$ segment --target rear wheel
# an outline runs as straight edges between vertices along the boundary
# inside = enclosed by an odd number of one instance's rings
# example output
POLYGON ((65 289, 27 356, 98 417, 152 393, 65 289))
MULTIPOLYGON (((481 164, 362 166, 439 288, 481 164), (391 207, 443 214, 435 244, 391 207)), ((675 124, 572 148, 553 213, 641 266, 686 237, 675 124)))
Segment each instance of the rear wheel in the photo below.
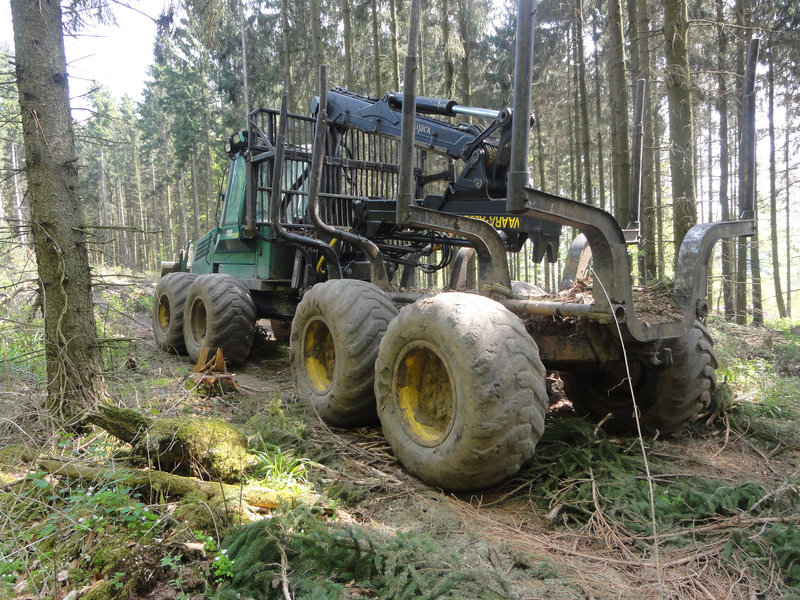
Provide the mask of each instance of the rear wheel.
POLYGON ((545 384, 545 370, 539 358, 538 348, 518 317, 499 304, 485 297, 462 293, 447 293, 420 300, 404 308, 390 325, 381 343, 376 368, 375 388, 379 415, 385 435, 395 454, 410 472, 427 483, 451 490, 477 489, 491 485, 516 472, 532 454, 543 432, 548 403, 545 384))
POLYGON ((301 397, 309 399, 322 420, 331 425, 344 427, 366 424, 375 420, 375 400, 373 390, 374 366, 380 340, 397 311, 388 297, 372 284, 356 280, 337 279, 318 284, 305 294, 298 306, 291 327, 290 351, 292 367, 297 391, 301 397))
POLYGON ((185 354, 186 350, 183 334, 183 322, 185 302, 189 288, 197 277, 195 273, 175 272, 163 276, 158 282, 154 296, 152 315, 154 336, 158 347, 164 351, 185 354))
POLYGON ((247 357, 252 346, 256 316, 256 309, 248 289, 235 277, 224 274, 207 274, 197 277, 188 292, 185 306, 183 331, 187 352, 193 360, 197 360, 205 345, 212 353, 221 348, 226 362, 236 364, 243 362, 247 357))
MULTIPOLYGON (((631 363, 631 378, 638 407, 641 413, 640 421, 644 430, 651 434, 665 435, 676 432, 694 420, 709 406, 716 384, 716 370, 718 362, 711 335, 701 323, 697 322, 687 334, 667 344, 672 353, 672 364, 665 368, 656 368, 638 363, 631 363)), ((624 365, 617 364, 604 370, 587 373, 561 373, 565 391, 576 411, 599 421, 611 414, 607 427, 615 432, 635 432, 636 424, 630 390, 624 365)))

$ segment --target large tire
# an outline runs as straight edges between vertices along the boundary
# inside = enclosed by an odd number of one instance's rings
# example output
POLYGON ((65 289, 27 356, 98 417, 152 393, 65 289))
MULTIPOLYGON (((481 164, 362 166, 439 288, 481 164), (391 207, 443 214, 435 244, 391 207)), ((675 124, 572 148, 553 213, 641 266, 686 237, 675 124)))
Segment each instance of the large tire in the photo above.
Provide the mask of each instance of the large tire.
POLYGON ((154 336, 157 346, 164 351, 185 354, 186 350, 183 333, 183 320, 186 296, 197 275, 183 272, 168 273, 158 281, 154 296, 152 316, 154 336))
POLYGON ((387 331, 381 343, 376 368, 375 386, 378 410, 384 433, 396 456, 410 472, 427 483, 449 490, 469 490, 487 487, 518 471, 522 464, 531 457, 543 432, 548 403, 544 372, 537 346, 518 317, 492 299, 465 293, 446 293, 420 300, 402 309, 387 331))
POLYGON ((221 348, 227 364, 240 364, 246 359, 252 347, 256 317, 256 309, 249 291, 243 283, 233 276, 225 274, 205 274, 196 278, 187 295, 184 316, 184 337, 187 351, 192 360, 197 360, 204 345, 213 353, 221 348))
POLYGON ((376 420, 375 401, 373 390, 374 366, 380 340, 398 311, 388 297, 372 284, 356 280, 337 279, 317 284, 304 295, 297 308, 292 324, 290 342, 291 361, 297 392, 302 398, 309 399, 320 418, 330 425, 344 427, 363 425, 376 420))
MULTIPOLYGON (((672 354, 672 364, 664 369, 638 363, 631 363, 631 375, 642 427, 648 433, 654 435, 666 435, 677 432, 694 420, 709 406, 716 384, 716 371, 718 360, 709 331, 697 321, 687 334, 667 344, 672 354)), ((579 414, 585 414, 598 421, 611 414, 606 426, 612 431, 626 433, 637 431, 627 376, 623 365, 616 365, 605 370, 588 373, 561 373, 566 394, 579 414)))

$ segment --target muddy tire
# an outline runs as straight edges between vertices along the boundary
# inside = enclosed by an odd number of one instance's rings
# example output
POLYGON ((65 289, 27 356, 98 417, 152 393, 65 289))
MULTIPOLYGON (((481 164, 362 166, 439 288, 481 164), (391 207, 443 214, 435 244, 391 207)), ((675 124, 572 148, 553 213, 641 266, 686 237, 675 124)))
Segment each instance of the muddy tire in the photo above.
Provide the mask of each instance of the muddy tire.
POLYGON ((376 368, 375 386, 378 410, 384 433, 396 456, 410 472, 427 483, 449 490, 471 490, 487 487, 518 471, 522 464, 533 455, 536 444, 543 433, 548 401, 545 384, 545 371, 535 342, 527 333, 519 318, 499 304, 488 298, 464 293, 447 293, 420 300, 402 309, 387 331, 381 343, 376 368))
POLYGON ((378 352, 378 345, 390 322, 397 315, 397 310, 388 297, 372 284, 356 280, 339 279, 317 284, 304 295, 297 308, 291 327, 290 350, 292 368, 297 392, 302 399, 309 399, 320 419, 331 425, 346 428, 376 421, 375 401, 373 389, 375 360, 378 352))
POLYGON ((198 277, 188 291, 184 313, 184 326, 183 331, 187 351, 192 360, 197 360, 203 347, 208 347, 212 354, 220 347, 227 364, 238 364, 243 362, 249 354, 253 341, 256 310, 248 289, 235 277, 224 274, 206 274, 198 277))
POLYGON ((155 290, 152 313, 153 329, 156 344, 161 350, 185 355, 186 351, 183 333, 183 322, 185 302, 188 291, 197 276, 196 274, 179 272, 167 274, 159 280, 155 290))
MULTIPOLYGON (((716 384, 716 371, 718 360, 711 335, 703 325, 697 322, 687 334, 666 345, 672 350, 672 365, 660 369, 637 363, 631 364, 631 376, 644 430, 651 435, 667 435, 678 431, 694 420, 709 406, 716 384)), ((623 433, 636 433, 636 425, 629 387, 623 364, 592 373, 561 373, 565 392, 577 412, 599 421, 611 414, 606 426, 611 431, 623 433)))

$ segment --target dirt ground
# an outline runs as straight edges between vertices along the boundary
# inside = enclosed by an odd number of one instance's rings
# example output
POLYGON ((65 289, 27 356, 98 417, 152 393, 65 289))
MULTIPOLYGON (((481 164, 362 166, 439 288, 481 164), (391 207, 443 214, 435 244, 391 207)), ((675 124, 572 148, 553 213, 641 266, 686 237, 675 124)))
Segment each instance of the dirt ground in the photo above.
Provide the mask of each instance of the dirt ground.
MULTIPOLYGON (((601 484, 593 487, 593 503, 584 519, 574 519, 557 493, 547 502, 542 502, 542 464, 538 464, 540 451, 518 475, 491 489, 468 495, 454 495, 430 488, 406 473, 383 438, 379 425, 353 430, 331 429, 311 415, 294 393, 286 346, 271 339, 267 322, 248 362, 233 374, 244 392, 220 398, 198 399, 185 394, 180 404, 199 414, 219 415, 241 425, 264 409, 265 404, 279 397, 288 417, 306 418, 307 436, 316 446, 331 449, 314 481, 322 489, 339 483, 357 490, 356 499, 340 505, 337 518, 382 532, 427 535, 477 569, 503 573, 510 582, 515 598, 613 598, 639 600, 653 598, 760 598, 791 597, 773 565, 751 565, 745 560, 736 560, 735 532, 752 522, 757 526, 743 529, 747 535, 758 535, 760 522, 765 529, 770 521, 745 510, 693 523, 658 524, 655 535, 626 527, 614 516, 601 484)), ((668 486, 672 480, 705 477, 732 486, 751 481, 763 482, 768 489, 776 489, 798 475, 799 448, 768 447, 731 428, 724 418, 710 425, 700 423, 666 440, 644 440, 651 460, 662 460, 656 480, 668 486)), ((149 314, 135 315, 136 351, 139 365, 152 377, 160 377, 167 389, 186 378, 191 367, 186 359, 157 352, 150 333, 149 314)), ((559 428, 559 422, 576 418, 563 409, 550 415, 548 427, 559 428)), ((610 440, 626 446, 630 455, 641 455, 637 439, 610 440)), ((541 454, 547 455, 553 440, 541 440, 541 454)), ((635 477, 645 479, 645 473, 634 473, 635 477)), ((576 484, 566 480, 560 488, 576 484)), ((177 403, 164 411, 178 410, 177 403)))

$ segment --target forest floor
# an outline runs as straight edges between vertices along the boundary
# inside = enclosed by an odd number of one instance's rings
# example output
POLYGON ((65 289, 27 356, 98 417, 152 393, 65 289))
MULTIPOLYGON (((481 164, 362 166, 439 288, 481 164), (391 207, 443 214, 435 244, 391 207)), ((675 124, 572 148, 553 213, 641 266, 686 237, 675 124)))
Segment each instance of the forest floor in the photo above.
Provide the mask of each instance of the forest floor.
POLYGON ((154 417, 195 416, 224 418, 249 436, 259 465, 248 476, 265 487, 284 487, 295 500, 243 514, 230 499, 214 504, 206 497, 172 497, 168 491, 145 493, 125 479, 126 468, 118 457, 124 447, 97 428, 79 435, 51 430, 42 410, 41 371, 26 362, 24 348, 5 349, 0 397, 0 598, 439 598, 788 598, 800 595, 800 327, 747 328, 711 320, 721 360, 716 410, 679 434, 665 439, 619 437, 576 417, 563 401, 552 411, 535 456, 510 480, 477 494, 450 494, 427 486, 403 471, 377 426, 345 431, 324 426, 294 392, 287 345, 274 340, 265 322, 246 364, 232 372, 240 390, 226 393, 196 393, 188 359, 158 352, 150 333, 150 284, 127 281, 109 285, 102 294, 100 327, 117 340, 107 349, 108 383, 115 402, 154 417), (42 469, 43 455, 107 466, 100 481, 69 478, 42 469))

